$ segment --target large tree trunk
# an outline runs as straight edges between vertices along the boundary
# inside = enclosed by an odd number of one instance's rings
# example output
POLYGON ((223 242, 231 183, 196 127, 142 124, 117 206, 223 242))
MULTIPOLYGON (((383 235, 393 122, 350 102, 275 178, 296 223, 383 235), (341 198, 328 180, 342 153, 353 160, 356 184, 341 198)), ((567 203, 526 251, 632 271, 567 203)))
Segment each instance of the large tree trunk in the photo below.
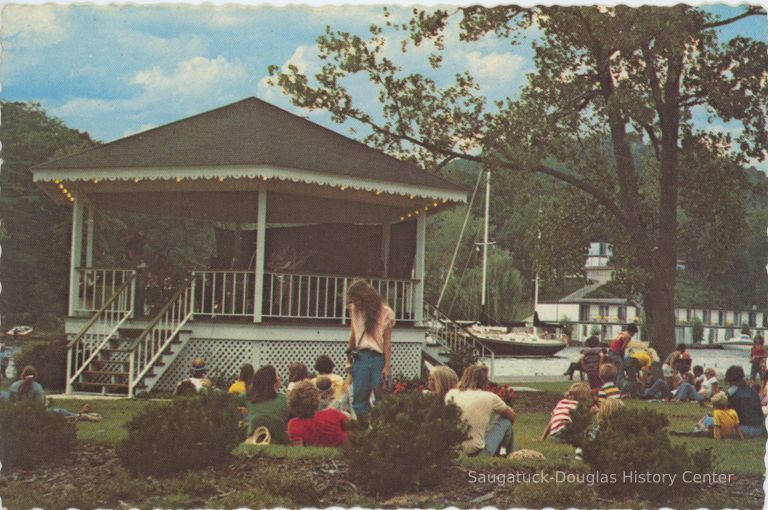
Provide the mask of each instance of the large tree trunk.
POLYGON ((670 281, 657 273, 648 283, 646 292, 643 297, 643 304, 645 315, 645 328, 642 334, 644 340, 649 340, 651 345, 663 359, 675 348, 676 340, 674 308, 675 310, 675 289, 674 280, 670 281))

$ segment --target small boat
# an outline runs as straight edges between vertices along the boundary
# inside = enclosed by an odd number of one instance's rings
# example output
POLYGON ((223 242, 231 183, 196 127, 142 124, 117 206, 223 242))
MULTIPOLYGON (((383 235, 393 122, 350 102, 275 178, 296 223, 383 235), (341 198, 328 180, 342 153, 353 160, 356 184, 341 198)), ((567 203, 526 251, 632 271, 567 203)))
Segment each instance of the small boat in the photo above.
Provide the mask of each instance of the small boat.
POLYGON ((566 343, 560 340, 542 338, 528 329, 500 326, 484 326, 477 323, 465 327, 466 331, 473 336, 479 342, 485 345, 498 356, 551 356, 567 347, 566 343))
POLYGON ((749 351, 754 344, 753 340, 748 334, 742 334, 737 337, 733 337, 726 340, 720 343, 723 349, 730 350, 749 351))
POLYGON ((8 330, 6 334, 11 336, 18 337, 29 336, 33 332, 33 328, 29 326, 25 326, 16 326, 8 330))

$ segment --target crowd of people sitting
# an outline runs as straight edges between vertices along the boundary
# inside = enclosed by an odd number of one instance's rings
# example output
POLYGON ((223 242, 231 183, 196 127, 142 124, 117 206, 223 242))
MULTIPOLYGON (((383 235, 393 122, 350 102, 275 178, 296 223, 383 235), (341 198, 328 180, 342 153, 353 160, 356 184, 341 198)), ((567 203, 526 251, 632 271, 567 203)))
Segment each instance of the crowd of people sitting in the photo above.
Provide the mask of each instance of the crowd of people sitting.
MULTIPOLYGON (((595 412, 601 407, 599 403, 612 399, 631 398, 680 402, 690 401, 697 402, 703 407, 713 407, 712 412, 699 421, 693 431, 694 435, 707 435, 718 439, 730 437, 754 437, 766 435, 765 418, 768 413, 768 387, 766 377, 762 376, 762 384, 756 384, 756 377, 762 371, 753 369, 751 376, 753 384, 746 382, 744 368, 736 365, 729 367, 724 374, 725 386, 721 386, 715 368, 698 365, 692 366, 692 359, 685 344, 679 344, 662 362, 654 349, 646 346, 629 351, 628 347, 637 331, 635 324, 631 324, 606 347, 601 347, 598 337, 593 336, 588 338, 577 362, 572 364, 566 373, 572 379, 575 372, 580 371, 583 380, 585 373, 590 384, 582 383, 591 391, 597 404, 595 412)), ((571 399, 565 398, 553 412, 550 428, 556 428, 569 419, 567 411, 574 407, 571 402, 575 395, 572 388, 571 399)), ((764 345, 761 337, 755 340, 756 348, 764 345)), ((752 359, 759 358, 760 354, 753 349, 752 359)))

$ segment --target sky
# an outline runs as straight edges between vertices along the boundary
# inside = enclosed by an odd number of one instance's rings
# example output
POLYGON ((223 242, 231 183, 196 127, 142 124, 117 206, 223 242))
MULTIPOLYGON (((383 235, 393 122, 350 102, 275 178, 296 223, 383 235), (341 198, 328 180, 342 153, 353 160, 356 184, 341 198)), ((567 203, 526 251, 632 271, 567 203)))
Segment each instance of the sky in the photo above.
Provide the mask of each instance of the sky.
MULTIPOLYGON (((47 112, 63 120, 70 127, 89 132, 94 139, 106 142, 249 97, 255 96, 347 134, 347 129, 331 123, 327 114, 298 111, 280 91, 267 84, 267 66, 292 63, 309 72, 321 65, 314 54, 315 40, 327 26, 365 36, 371 23, 382 23, 384 14, 380 5, 309 7, 305 6, 213 5, 95 5, 11 4, 3 6, 0 39, 3 47, 0 74, 2 100, 39 102, 47 112)), ((530 41, 538 35, 531 29, 523 43, 512 47, 508 40, 488 37, 471 44, 458 42, 456 30, 450 30, 443 68, 432 71, 426 60, 427 49, 403 55, 394 39, 386 50, 409 72, 422 72, 447 85, 455 73, 467 70, 477 78, 482 93, 491 99, 517 96, 533 66, 530 41)), ((728 28, 724 36, 744 35, 768 41, 768 22, 752 17, 728 28)), ((358 78, 349 86, 362 107, 374 109, 377 103, 366 81, 358 78)), ((394 5, 389 8, 395 20, 408 20, 412 8, 394 5)), ((712 11, 725 16, 735 12, 733 7, 713 6, 712 11)), ((768 162, 759 166, 768 171, 768 162)))

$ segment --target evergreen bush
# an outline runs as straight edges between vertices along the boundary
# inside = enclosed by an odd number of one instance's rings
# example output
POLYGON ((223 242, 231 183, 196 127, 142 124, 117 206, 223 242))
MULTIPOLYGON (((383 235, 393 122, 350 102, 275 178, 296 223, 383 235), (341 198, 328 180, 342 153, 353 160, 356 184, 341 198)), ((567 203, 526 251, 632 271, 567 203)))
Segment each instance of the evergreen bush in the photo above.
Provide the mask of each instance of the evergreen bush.
POLYGON ((592 426, 592 422, 593 416, 586 404, 579 404, 571 415, 572 421, 564 428, 560 434, 560 439, 564 442, 579 448, 583 446, 588 437, 589 432, 592 426))
POLYGON ((685 445, 673 446, 665 430, 669 423, 667 417, 651 409, 625 409, 618 410, 609 416, 594 438, 586 439, 583 444, 583 458, 593 472, 615 477, 602 487, 612 496, 637 497, 647 500, 662 500, 674 494, 682 494, 695 488, 693 484, 683 482, 683 472, 702 473, 711 471, 712 463, 711 450, 707 449, 691 453, 687 452, 685 445), (674 483, 656 483, 644 481, 637 477, 625 477, 626 474, 646 474, 675 476, 674 483))
POLYGON ((345 450, 351 473, 355 474, 358 482, 373 495, 388 495, 396 491, 404 491, 429 486, 439 481, 458 455, 459 447, 468 432, 461 418, 459 408, 452 404, 445 404, 437 397, 431 394, 406 392, 383 400, 372 409, 370 416, 371 428, 353 433, 350 437, 350 447, 345 450))
POLYGON ((465 345, 451 351, 446 365, 455 371, 460 379, 464 371, 468 366, 476 364, 479 359, 474 349, 469 346, 465 345))
POLYGON ((38 375, 35 379, 47 390, 59 390, 65 387, 66 374, 67 344, 65 336, 48 342, 31 344, 27 345, 14 358, 14 362, 18 376, 26 365, 32 365, 37 369, 38 375))
POLYGON ((150 406, 126 424, 129 436, 118 445, 117 452, 124 466, 132 475, 166 475, 190 469, 196 469, 226 460, 231 452, 240 442, 238 427, 240 416, 235 398, 222 392, 213 391, 202 395, 175 399, 170 405, 150 406))
POLYGON ((61 414, 47 411, 42 403, 31 401, 25 401, 14 403, 0 399, 0 460, 4 465, 30 468, 42 462, 62 460, 72 450, 76 439, 76 432, 73 424, 67 422, 61 414))
POLYGON ((701 343, 704 338, 704 326, 702 320, 696 315, 694 315, 691 322, 692 324, 692 338, 694 343, 701 343))

